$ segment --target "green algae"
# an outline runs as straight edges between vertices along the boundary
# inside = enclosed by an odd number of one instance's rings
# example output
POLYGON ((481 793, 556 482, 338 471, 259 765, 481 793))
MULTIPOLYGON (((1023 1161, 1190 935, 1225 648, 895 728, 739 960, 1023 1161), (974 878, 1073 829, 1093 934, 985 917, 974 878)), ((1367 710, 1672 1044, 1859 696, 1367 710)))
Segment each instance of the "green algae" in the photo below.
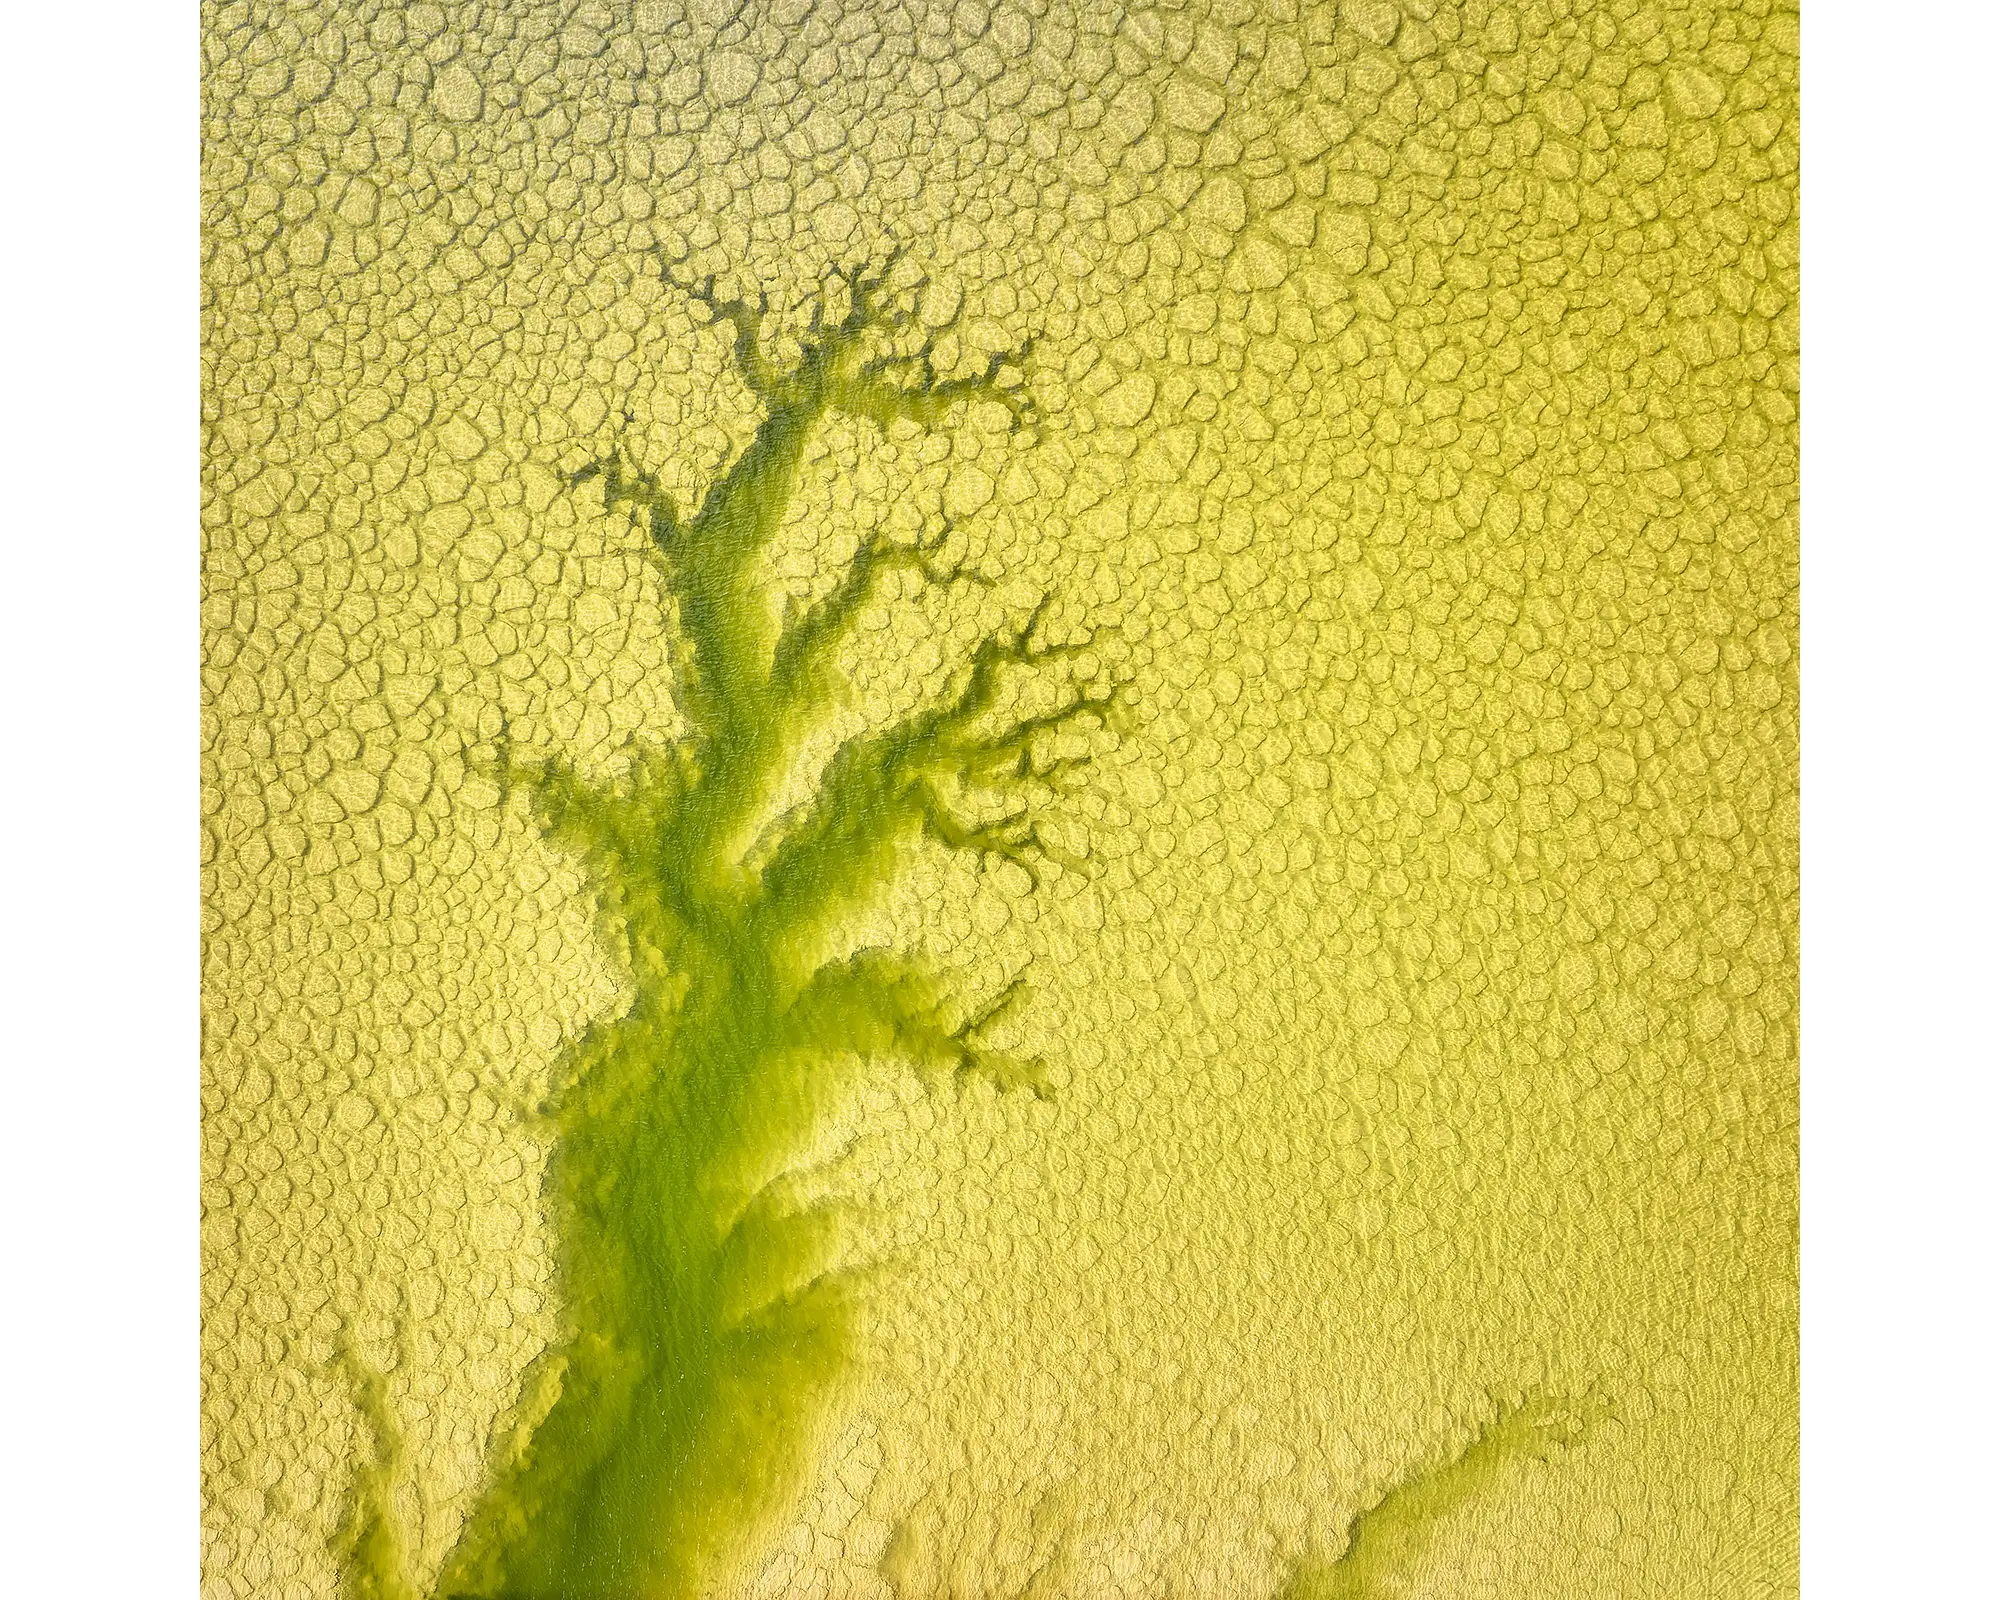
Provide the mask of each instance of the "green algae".
POLYGON ((1397 1481, 1349 1520, 1343 1549, 1335 1557, 1310 1556, 1293 1563, 1274 1600, 1364 1600, 1401 1591, 1393 1585, 1408 1578, 1449 1517, 1498 1489, 1503 1475, 1522 1462, 1548 1459, 1554 1452, 1574 1443, 1606 1410, 1600 1399, 1572 1402, 1545 1395, 1534 1395, 1500 1406, 1462 1445, 1414 1463, 1397 1481))
POLYGON ((390 1404, 385 1376, 364 1364, 349 1341, 343 1340, 336 1350, 334 1364, 348 1381, 357 1410, 373 1441, 372 1458, 360 1466, 351 1487, 348 1508, 333 1542, 344 1576, 344 1591, 349 1600, 414 1600, 414 1592, 406 1579, 403 1533, 391 1503, 392 1488, 403 1458, 404 1440, 390 1404))
MULTIPOLYGON (((1459 1437, 1411 1460, 1394 1480, 1348 1518, 1333 1554, 1311 1548, 1283 1564, 1270 1600, 1381 1600, 1403 1593, 1452 1516, 1504 1490, 1507 1476, 1529 1462, 1548 1462, 1613 1413, 1595 1392, 1576 1399, 1532 1392, 1510 1400, 1492 1399, 1491 1410, 1459 1437)), ((1058 1594, 1096 1592, 1079 1570, 1077 1532, 1059 1487, 1049 1484, 1016 1535, 1016 1554, 1028 1554, 1025 1574, 1003 1587, 975 1587, 1014 1600, 1039 1600, 1058 1594)), ((896 1526, 876 1569, 899 1600, 930 1600, 931 1596, 971 1592, 963 1580, 926 1567, 922 1555, 928 1536, 908 1516, 896 1526)))
MULTIPOLYGON (((978 643, 947 690, 891 725, 846 740, 827 764, 809 801, 767 816, 804 742, 840 701, 839 650, 890 571, 911 568, 938 585, 989 580, 943 561, 950 530, 912 543, 868 539, 818 603, 779 614, 765 591, 759 565, 791 506, 813 431, 832 415, 936 429, 972 400, 1002 404, 1018 425, 1030 416, 1017 350, 994 356, 975 376, 940 379, 932 341, 890 297, 886 270, 842 278, 783 370, 765 339, 766 307, 679 284, 731 331, 735 367, 764 412, 754 438, 686 519, 657 480, 619 453, 577 473, 641 520, 678 624, 673 691, 690 731, 641 750, 617 782, 594 782, 560 761, 501 761, 503 781, 528 792, 547 839, 582 862, 597 893, 599 924, 636 990, 627 1014, 589 1032, 570 1054, 546 1111, 556 1138, 545 1182, 569 1331, 528 1376, 517 1416, 495 1448, 490 1481, 446 1561, 437 1592, 445 1600, 628 1600, 700 1592, 798 1477, 802 1434, 848 1362, 858 1279, 837 1262, 837 1215, 771 1172, 808 1139, 858 1059, 891 1057, 932 1072, 1046 1094, 1038 1064, 992 1048, 985 1037, 1020 989, 966 1011, 945 976, 892 949, 837 950, 837 925, 884 894, 917 839, 1042 871, 1057 856, 1029 814, 1088 756, 1056 749, 1066 736, 1112 725, 1122 689, 1078 674, 1088 641, 1046 641, 1047 600, 978 643), (1020 713, 1022 677, 1043 683, 1039 712, 1020 713)), ((362 1484, 347 1550, 350 1594, 400 1594, 402 1552, 386 1507, 386 1461, 362 1484)))

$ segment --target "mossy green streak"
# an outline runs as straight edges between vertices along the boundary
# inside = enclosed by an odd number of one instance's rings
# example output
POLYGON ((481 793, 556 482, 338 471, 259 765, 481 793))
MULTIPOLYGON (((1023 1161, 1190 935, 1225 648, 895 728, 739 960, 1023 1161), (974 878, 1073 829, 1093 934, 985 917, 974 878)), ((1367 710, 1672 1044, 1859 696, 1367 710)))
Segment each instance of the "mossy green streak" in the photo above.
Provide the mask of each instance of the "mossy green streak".
MULTIPOLYGON (((1045 606, 976 646, 952 688, 901 721, 843 744, 805 805, 766 821, 779 784, 840 689, 835 656, 890 569, 913 566, 940 584, 977 576, 940 565, 948 532, 913 544, 869 541, 819 602, 779 618, 760 584, 759 563, 788 509, 812 431, 832 413, 936 427, 964 400, 990 399, 1025 417, 1016 350, 967 379, 939 379, 928 338, 887 301, 886 273, 842 280, 838 314, 816 315, 801 357, 781 373, 766 353, 762 307, 689 288, 734 334, 735 366, 765 410, 754 439, 686 522, 655 478, 617 456, 579 473, 640 514, 678 617, 677 697, 691 727, 679 742, 646 747, 617 784, 594 784, 560 762, 501 762, 506 780, 528 787, 549 839, 585 863, 600 895, 600 920, 638 990, 628 1014, 583 1039, 549 1108, 557 1137, 546 1183, 570 1331, 527 1382, 521 1416, 439 1580, 444 1598, 624 1600, 698 1592, 741 1530, 774 1504, 797 1467, 799 1428, 848 1348, 853 1279, 833 1266, 829 1215, 770 1178, 837 1092, 840 1063, 877 1055, 1040 1092, 1038 1069, 983 1045, 980 1033, 1015 991, 968 1015, 954 1009, 941 978, 887 949, 828 955, 835 924, 882 892, 915 837, 1037 868, 1049 857, 1028 807, 1082 757, 1053 750, 1063 736, 1108 723, 1119 691, 1071 674, 1037 715, 1002 711, 1009 674, 1081 651, 1040 641, 1045 606)), ((400 1578, 375 1569, 393 1538, 350 1542, 355 1592, 394 1593, 400 1578)))
POLYGON ((1605 1403, 1595 1395, 1579 1400, 1535 1394, 1501 1405, 1462 1445, 1411 1465, 1400 1478, 1348 1521, 1345 1547, 1334 1557, 1308 1556, 1293 1562, 1274 1600, 1367 1600, 1400 1592, 1446 1520, 1495 1490, 1503 1475, 1519 1463, 1542 1460, 1580 1439, 1588 1426, 1609 1414, 1605 1403))

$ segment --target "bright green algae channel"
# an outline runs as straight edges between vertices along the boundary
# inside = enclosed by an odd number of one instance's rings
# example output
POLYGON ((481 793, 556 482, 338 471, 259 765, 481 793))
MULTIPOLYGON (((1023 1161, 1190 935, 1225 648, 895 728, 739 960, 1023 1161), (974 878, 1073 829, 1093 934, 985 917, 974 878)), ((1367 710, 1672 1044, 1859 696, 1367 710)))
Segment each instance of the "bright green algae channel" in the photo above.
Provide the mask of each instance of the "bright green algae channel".
MULTIPOLYGON (((1120 689, 1075 675, 1086 642, 1042 640, 1046 601, 980 641, 947 691, 904 718, 840 745, 807 803, 768 816, 804 739, 839 701, 838 652, 891 570, 913 567, 941 586, 989 580, 947 563, 950 529, 913 543, 867 542, 818 602, 777 618, 760 581, 760 563, 788 511, 812 431, 831 414, 938 427, 964 402, 987 399, 1027 418, 1015 351, 968 379, 940 380, 911 314, 889 304, 886 272, 839 280, 790 368, 778 370, 765 353, 762 308, 690 288, 733 333, 736 369, 765 409, 754 439, 685 521, 660 483, 621 455, 578 473, 640 517, 678 620, 677 700, 692 731, 644 750, 616 783, 594 783, 563 764, 501 758, 500 780, 527 788, 549 841, 584 863, 599 895, 599 923, 637 988, 627 1014, 585 1036, 546 1109, 556 1140, 546 1185, 570 1330, 523 1385, 526 1399, 438 1585, 442 1597, 636 1596, 693 1593, 795 1477, 804 1424, 840 1372, 851 1341, 853 1277, 835 1266, 835 1213, 802 1200, 779 1172, 842 1088, 841 1063, 888 1056, 945 1076, 984 1075, 1006 1090, 1044 1093, 1037 1065, 989 1048, 981 1035, 1021 990, 1018 982, 978 1007, 955 1005, 946 977, 884 947, 832 953, 841 920, 878 899, 916 838, 1038 871, 1051 857, 1029 811, 1089 756, 1081 734, 1112 722, 1120 689), (1055 696, 1017 693, 1022 677, 1057 683, 1055 696)), ((381 1468, 364 1473, 344 1543, 352 1593, 407 1593, 381 1468)))

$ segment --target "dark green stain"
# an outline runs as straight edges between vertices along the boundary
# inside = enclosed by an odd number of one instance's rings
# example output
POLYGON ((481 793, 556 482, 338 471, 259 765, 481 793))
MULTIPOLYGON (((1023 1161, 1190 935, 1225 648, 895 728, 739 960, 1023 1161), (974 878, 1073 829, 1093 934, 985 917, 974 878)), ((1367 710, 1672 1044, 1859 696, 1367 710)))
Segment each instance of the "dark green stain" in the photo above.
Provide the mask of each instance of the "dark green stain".
MULTIPOLYGON (((1082 758, 1052 746, 1111 721, 1120 689, 1043 667, 1084 653, 1040 639, 1046 604, 977 645, 948 690, 901 721, 842 744, 804 806, 767 821, 780 782, 842 691, 836 656, 890 570, 909 567, 942 584, 973 575, 941 567, 943 536, 910 546, 872 538, 818 603, 777 616, 759 564, 787 512, 813 431, 834 414, 936 428, 963 402, 988 399, 1026 415, 1010 352, 973 377, 940 381, 908 314, 885 307, 885 273, 845 279, 842 310, 815 318, 800 359, 781 372, 770 361, 761 308, 689 290, 733 331, 735 366, 765 410, 754 439, 686 521, 654 478, 617 456, 579 473, 639 515, 677 615, 675 695, 692 727, 680 741, 645 748, 618 784, 596 785, 559 762, 505 765, 508 781, 528 788, 548 839, 583 862, 598 892, 601 925, 637 986, 629 1013, 583 1038, 548 1106, 556 1136, 546 1187, 570 1332, 529 1377, 519 1420, 445 1566, 437 1592, 448 1600, 622 1600, 698 1593, 747 1528, 776 1505, 798 1474, 800 1429, 848 1354, 855 1282, 833 1266, 832 1217, 766 1179, 841 1092, 842 1063, 875 1056, 1042 1093, 1038 1067, 988 1048, 981 1035, 1013 993, 963 1016, 940 976, 886 948, 828 957, 838 924, 882 894, 917 838, 1037 869, 1051 857, 1028 812, 1082 758), (1019 714, 1013 679, 1041 682, 1041 712, 1019 714)), ((354 1595, 404 1593, 392 1523, 366 1486, 347 1541, 354 1595)))

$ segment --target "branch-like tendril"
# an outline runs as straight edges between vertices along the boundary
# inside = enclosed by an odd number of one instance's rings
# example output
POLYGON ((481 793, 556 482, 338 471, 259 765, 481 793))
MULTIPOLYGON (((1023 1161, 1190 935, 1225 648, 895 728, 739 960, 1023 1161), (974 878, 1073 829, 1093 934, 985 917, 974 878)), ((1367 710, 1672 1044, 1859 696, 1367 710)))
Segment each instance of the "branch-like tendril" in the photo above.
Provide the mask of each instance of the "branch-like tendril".
POLYGON ((1045 1100, 1048 1096, 1045 1067, 1040 1061, 993 1048, 984 1041, 985 1032, 1004 1019, 1028 994, 1025 979, 1017 975, 983 1006, 950 1023, 946 986, 934 975, 888 949, 870 948, 822 968, 794 1003, 787 1017, 788 1034, 799 1048, 842 1050, 865 1056, 898 1056, 925 1070, 949 1072, 956 1082, 982 1078, 1001 1091, 1026 1089, 1045 1100))
POLYGON ((671 496, 657 477, 629 458, 623 450, 616 449, 589 462, 570 476, 571 487, 578 487, 594 479, 604 482, 607 505, 626 504, 646 514, 651 542, 662 555, 670 551, 681 526, 678 510, 671 496))
POLYGON ((1050 792, 1074 781, 1118 716, 1124 685, 1083 660, 1097 640, 1046 641, 1052 596, 973 646, 946 689, 891 725, 840 744, 806 803, 757 828, 839 688, 839 652, 892 573, 917 572, 930 586, 991 583, 970 558, 948 554, 954 523, 909 540, 872 532, 816 602, 777 613, 764 560, 794 504, 812 437, 830 414, 932 430, 966 404, 994 402, 1020 427, 1032 417, 1027 340, 956 377, 939 373, 947 329, 923 329, 899 256, 839 273, 798 337, 777 336, 768 292, 723 293, 713 276, 685 282, 661 254, 660 273, 729 334, 729 362, 764 412, 752 439, 687 512, 627 438, 571 475, 643 518, 674 619, 675 697, 689 732, 674 744, 641 744, 623 777, 598 783, 560 761, 522 762, 503 718, 489 765, 503 791, 529 790, 546 835, 579 855, 600 886, 599 922, 637 991, 629 1013, 580 1040, 547 1111, 557 1137, 548 1173, 574 1330, 550 1366, 555 1386, 496 1462, 496 1478, 447 1559, 444 1594, 566 1594, 585 1569, 606 1593, 701 1592, 717 1526, 764 1506, 793 1462, 784 1446, 804 1400, 845 1350, 850 1272, 814 1215, 771 1188, 765 1157, 805 1142, 840 1078, 823 1057, 895 1057, 921 1071, 1047 1095, 1043 1066, 989 1041, 1027 989, 1018 977, 986 1003, 962 1012, 938 974, 883 949, 826 961, 833 923, 879 898, 918 839, 1023 870, 1035 884, 1051 864, 1080 870, 1033 814, 1050 792))

